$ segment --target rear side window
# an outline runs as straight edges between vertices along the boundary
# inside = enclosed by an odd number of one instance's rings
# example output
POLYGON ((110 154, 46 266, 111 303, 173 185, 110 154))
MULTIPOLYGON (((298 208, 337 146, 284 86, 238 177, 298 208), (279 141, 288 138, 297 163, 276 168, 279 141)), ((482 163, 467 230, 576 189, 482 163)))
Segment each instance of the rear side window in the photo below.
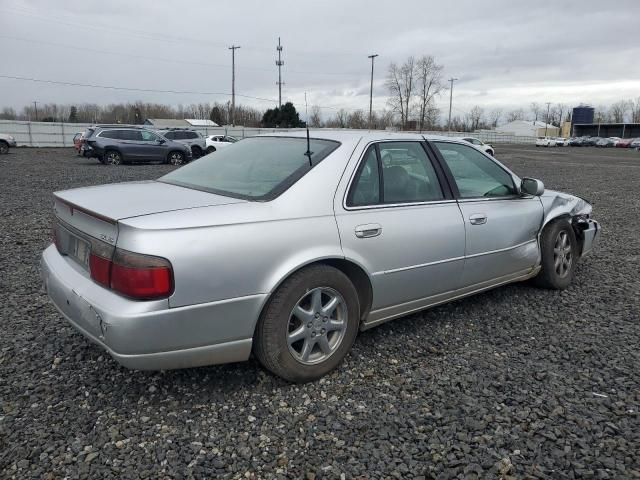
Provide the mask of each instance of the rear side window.
POLYGON ((445 197, 433 166, 420 142, 383 142, 368 148, 347 198, 347 206, 359 206, 381 204, 414 203, 441 200, 445 197))
POLYGON ((198 134, 195 132, 189 131, 185 131, 187 132, 182 132, 183 134, 183 138, 186 139, 193 139, 198 138, 198 134))
POLYGON ((124 139, 125 137, 124 131, 120 130, 104 130, 98 134, 99 136, 103 138, 114 139, 124 139))
POLYGON ((511 175, 496 163, 475 149, 466 145, 444 142, 433 142, 434 146, 438 149, 455 180, 461 198, 474 198, 511 196, 517 194, 511 175))
POLYGON ((164 137, 168 139, 173 140, 176 138, 176 133, 174 132, 166 132, 165 134, 164 132, 164 137))

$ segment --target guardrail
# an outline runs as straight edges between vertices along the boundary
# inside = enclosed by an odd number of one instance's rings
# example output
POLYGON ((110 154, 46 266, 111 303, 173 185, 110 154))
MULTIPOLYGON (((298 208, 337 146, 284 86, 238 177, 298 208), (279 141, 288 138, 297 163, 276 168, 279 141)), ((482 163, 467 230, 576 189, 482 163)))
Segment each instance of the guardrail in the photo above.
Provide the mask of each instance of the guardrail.
MULTIPOLYGON (((38 147, 73 147, 73 138, 75 134, 83 131, 92 125, 87 123, 43 122, 0 120, 0 133, 8 134, 14 136, 19 146, 38 147)), ((467 132, 415 131, 407 133, 419 133, 425 135, 432 135, 458 137, 471 136, 479 139, 487 143, 509 143, 530 144, 535 143, 535 137, 518 136, 484 131, 471 133, 467 132)), ((192 129, 198 131, 204 135, 218 135, 223 134, 241 138, 265 133, 295 131, 299 129, 233 127, 189 127, 192 129)), ((351 130, 349 129, 331 129, 335 130, 351 130)), ((368 131, 366 130, 352 130, 356 131, 368 131)))

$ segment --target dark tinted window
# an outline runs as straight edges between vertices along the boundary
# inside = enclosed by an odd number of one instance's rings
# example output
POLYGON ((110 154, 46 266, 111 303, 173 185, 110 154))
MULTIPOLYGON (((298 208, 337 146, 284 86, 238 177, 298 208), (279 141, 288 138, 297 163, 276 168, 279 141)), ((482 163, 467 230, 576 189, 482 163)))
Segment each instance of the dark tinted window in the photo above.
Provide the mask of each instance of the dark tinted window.
POLYGON ((123 140, 134 141, 138 141, 142 139, 140 130, 123 130, 122 133, 122 138, 123 140))
MULTIPOLYGON (((307 148, 306 138, 274 137, 255 137, 243 140, 232 148, 221 149, 214 154, 203 157, 159 179, 160 181, 235 197, 259 200, 269 200, 276 197, 306 174, 311 169, 309 157, 305 155, 307 148)), ((310 144, 312 165, 316 165, 339 146, 338 142, 327 140, 311 139, 310 144)))
POLYGON ((198 138, 198 134, 196 132, 190 131, 181 132, 183 133, 183 138, 186 139, 194 139, 198 138))
POLYGON ((370 146, 361 163, 347 200, 347 206, 361 206, 378 204, 380 201, 380 188, 379 165, 375 146, 370 146))
POLYGON ((114 139, 124 139, 125 135, 124 136, 123 130, 103 130, 103 131, 99 133, 99 136, 103 138, 114 139))
POLYGON ((377 144, 379 151, 379 159, 372 145, 366 153, 347 200, 349 206, 373 205, 379 203, 391 204, 398 203, 410 203, 442 200, 444 196, 436 172, 420 142, 382 142, 377 144), (379 176, 382 177, 383 192, 379 192, 379 176))
POLYGON ((177 133, 175 132, 165 132, 164 131, 163 136, 168 139, 173 140, 176 138, 175 134, 177 133))
POLYGON ((442 155, 454 178, 460 194, 461 198, 495 197, 515 195, 516 192, 511 175, 490 159, 474 148, 466 145, 444 142, 432 142, 442 155))

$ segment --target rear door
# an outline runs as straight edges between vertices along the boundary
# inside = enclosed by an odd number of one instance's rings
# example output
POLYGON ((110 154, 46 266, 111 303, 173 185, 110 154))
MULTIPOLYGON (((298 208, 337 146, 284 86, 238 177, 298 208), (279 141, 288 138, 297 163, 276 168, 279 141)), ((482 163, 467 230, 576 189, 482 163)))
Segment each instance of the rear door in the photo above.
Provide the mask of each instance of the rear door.
POLYGON ((458 207, 446 183, 440 166, 431 160, 423 143, 417 140, 370 143, 362 153, 344 196, 336 196, 335 210, 342 246, 346 257, 356 260, 369 272, 373 285, 373 303, 369 322, 375 322, 418 307, 429 297, 458 288, 463 270, 465 239, 464 224, 458 207))
POLYGON ((538 197, 519 195, 511 174, 495 161, 472 147, 462 144, 444 141, 431 142, 441 157, 442 163, 458 198, 459 207, 464 219, 466 235, 465 262, 462 286, 466 287, 480 283, 497 280, 531 271, 539 262, 539 251, 537 235, 542 224, 543 214, 542 203, 538 197))

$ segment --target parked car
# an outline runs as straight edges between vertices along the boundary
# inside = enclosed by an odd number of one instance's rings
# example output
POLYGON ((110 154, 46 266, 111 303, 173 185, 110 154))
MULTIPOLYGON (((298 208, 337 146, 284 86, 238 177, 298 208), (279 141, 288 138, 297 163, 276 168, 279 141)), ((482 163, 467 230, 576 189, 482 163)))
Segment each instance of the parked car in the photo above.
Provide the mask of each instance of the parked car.
POLYGON ((568 144, 570 146, 579 147, 577 146, 582 146, 583 142, 583 139, 580 137, 573 137, 569 139, 568 144))
POLYGON ((13 136, 6 134, 0 133, 0 154, 7 154, 9 151, 10 147, 16 147, 17 145, 15 138, 13 136))
POLYGON ((202 156, 207 148, 205 140, 200 133, 194 130, 182 128, 173 128, 171 129, 157 130, 161 135, 170 140, 173 140, 187 145, 191 150, 192 156, 194 159, 202 156))
POLYGON ((538 137, 536 140, 536 147, 555 147, 556 145, 555 139, 552 137, 538 137))
POLYGON ((591 217, 592 205, 579 197, 545 189, 540 179, 520 178, 501 163, 461 139, 410 134, 317 131, 309 141, 302 132, 250 137, 155 180, 87 187, 54 193, 54 243, 43 252, 41 270, 45 288, 53 303, 74 327, 125 366, 138 369, 169 369, 247 360, 252 352, 267 369, 292 382, 315 380, 339 365, 359 332, 406 314, 512 282, 535 278, 536 284, 549 289, 566 289, 574 279, 577 261, 590 251, 598 238, 599 226, 591 217))
POLYGON ((624 139, 620 139, 616 144, 616 147, 619 148, 629 148, 634 139, 632 138, 622 138, 624 139))
POLYGON ((555 144, 555 146, 564 146, 568 145, 568 139, 561 137, 554 137, 553 140, 555 144))
POLYGON ((118 165, 124 163, 153 161, 180 165, 191 160, 192 156, 190 148, 185 144, 166 139, 158 133, 145 128, 132 126, 121 126, 113 127, 97 127, 86 140, 87 150, 87 156, 96 158, 104 164, 118 165))
POLYGON ((636 138, 630 143, 629 148, 633 148, 637 150, 640 150, 640 138, 636 138))
POLYGON ((604 148, 613 147, 615 146, 617 142, 613 139, 609 138, 600 138, 596 143, 596 147, 604 148))
POLYGON ((489 144, 486 144, 480 140, 476 138, 472 137, 465 137, 461 139, 472 144, 481 150, 487 153, 492 156, 496 155, 495 154, 495 150, 493 146, 489 144))
POLYGON ((83 133, 85 132, 79 132, 74 135, 73 140, 74 149, 75 149, 78 156, 82 156, 83 142, 83 133))
POLYGON ((218 149, 226 147, 238 141, 239 140, 234 137, 226 135, 210 135, 205 137, 206 143, 206 153, 212 153, 218 149))

